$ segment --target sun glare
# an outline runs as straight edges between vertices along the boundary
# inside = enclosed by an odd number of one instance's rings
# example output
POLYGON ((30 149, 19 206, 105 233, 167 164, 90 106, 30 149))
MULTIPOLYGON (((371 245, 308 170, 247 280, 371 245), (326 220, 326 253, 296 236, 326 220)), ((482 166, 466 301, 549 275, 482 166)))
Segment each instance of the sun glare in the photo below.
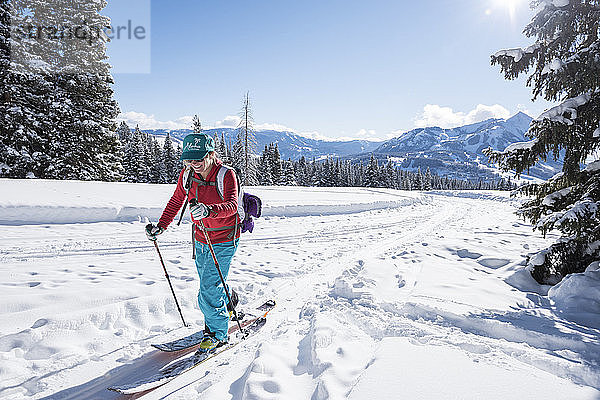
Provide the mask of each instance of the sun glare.
MULTIPOLYGON (((521 6, 527 1, 525 0, 493 0, 494 4, 494 8, 506 10, 511 20, 514 20, 518 9, 521 6)), ((487 15, 487 10, 486 13, 487 15)))

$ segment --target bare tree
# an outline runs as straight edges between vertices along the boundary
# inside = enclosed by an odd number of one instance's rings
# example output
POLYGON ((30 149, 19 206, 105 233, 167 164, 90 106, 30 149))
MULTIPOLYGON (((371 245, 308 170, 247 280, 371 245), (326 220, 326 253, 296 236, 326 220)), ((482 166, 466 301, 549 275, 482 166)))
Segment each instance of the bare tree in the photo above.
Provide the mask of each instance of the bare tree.
POLYGON ((257 175, 257 169, 255 156, 257 144, 254 135, 254 130, 252 113, 248 91, 243 100, 243 104, 240 113, 240 121, 237 128, 238 132, 237 139, 234 149, 236 161, 236 166, 240 168, 242 173, 242 177, 244 185, 253 185, 258 184, 257 175))
POLYGON ((198 115, 194 115, 192 126, 193 132, 196 133, 201 133, 203 129, 200 121, 198 115))

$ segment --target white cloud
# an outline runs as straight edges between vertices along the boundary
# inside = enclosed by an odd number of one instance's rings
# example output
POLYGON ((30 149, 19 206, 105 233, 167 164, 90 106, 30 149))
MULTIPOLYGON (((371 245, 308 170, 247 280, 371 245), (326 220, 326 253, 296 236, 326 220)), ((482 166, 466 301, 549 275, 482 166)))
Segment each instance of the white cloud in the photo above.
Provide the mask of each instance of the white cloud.
POLYGON ((376 135, 376 131, 372 129, 369 130, 365 129, 360 129, 356 134, 356 136, 360 138, 375 137, 376 135))
POLYGON ((377 136, 376 130, 372 129, 366 129, 362 128, 357 133, 352 136, 342 136, 340 137, 323 139, 323 140, 336 141, 350 141, 357 140, 378 141, 382 141, 386 140, 377 136))
POLYGON ((223 120, 219 121, 216 122, 215 127, 218 128, 236 128, 241 120, 240 117, 236 116, 226 116, 223 120))
POLYGON ((316 131, 308 132, 293 132, 301 136, 315 140, 319 140, 328 142, 341 141, 365 140, 372 141, 382 141, 385 139, 374 137, 376 131, 372 130, 361 129, 358 133, 353 136, 345 136, 335 137, 325 136, 316 131))
POLYGON ((275 123, 264 123, 262 124, 258 124, 253 127, 257 130, 269 130, 280 131, 291 132, 296 133, 296 129, 290 128, 284 125, 275 123))
POLYGON ((131 129, 138 125, 140 129, 165 129, 169 130, 178 129, 191 129, 193 117, 191 116, 185 116, 169 121, 160 121, 156 119, 154 115, 150 115, 143 113, 132 111, 121 113, 117 118, 117 122, 125 121, 131 129))
POLYGON ((311 139, 316 140, 330 141, 335 140, 330 137, 325 136, 316 131, 312 131, 308 132, 294 132, 301 136, 307 138, 311 139))
POLYGON ((442 128, 451 128, 483 121, 490 118, 509 118, 511 114, 509 110, 502 106, 497 104, 491 106, 480 104, 474 109, 466 113, 462 112, 455 112, 451 107, 444 107, 437 105, 427 104, 424 109, 421 115, 415 119, 415 128, 438 126, 442 128))

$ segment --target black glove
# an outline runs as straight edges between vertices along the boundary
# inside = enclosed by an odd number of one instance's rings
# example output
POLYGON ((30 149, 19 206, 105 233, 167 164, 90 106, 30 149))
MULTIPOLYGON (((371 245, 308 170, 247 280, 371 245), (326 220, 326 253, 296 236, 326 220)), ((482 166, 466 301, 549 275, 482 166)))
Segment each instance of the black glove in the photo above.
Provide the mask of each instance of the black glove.
POLYGON ((156 236, 163 233, 165 229, 157 225, 151 223, 147 225, 146 224, 145 231, 147 238, 152 241, 158 240, 156 236))

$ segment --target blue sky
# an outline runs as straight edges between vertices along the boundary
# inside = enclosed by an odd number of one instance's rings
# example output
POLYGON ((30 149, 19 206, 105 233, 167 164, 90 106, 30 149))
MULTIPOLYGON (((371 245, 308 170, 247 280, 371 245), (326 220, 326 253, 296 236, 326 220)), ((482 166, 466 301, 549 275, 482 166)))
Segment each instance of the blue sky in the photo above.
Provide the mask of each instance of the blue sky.
MULTIPOLYGON (((117 19, 125 16, 145 26, 151 57, 131 56, 146 73, 114 73, 116 95, 125 119, 130 123, 139 122, 142 128, 188 126, 192 115, 198 114, 205 126, 233 126, 245 92, 250 92, 256 125, 260 127, 283 127, 314 136, 337 137, 386 138, 423 125, 455 126, 492 116, 505 117, 523 109, 534 117, 549 105, 542 101, 531 102, 531 93, 524 80, 505 81, 497 66, 490 66, 490 55, 500 49, 530 45, 530 41, 521 32, 533 15, 526 0, 423 0, 419 1, 377 0, 364 1, 332 0, 178 1, 152 1, 149 16, 145 17, 142 9, 122 11, 117 19)), ((118 3, 106 13, 115 17, 118 3)))

